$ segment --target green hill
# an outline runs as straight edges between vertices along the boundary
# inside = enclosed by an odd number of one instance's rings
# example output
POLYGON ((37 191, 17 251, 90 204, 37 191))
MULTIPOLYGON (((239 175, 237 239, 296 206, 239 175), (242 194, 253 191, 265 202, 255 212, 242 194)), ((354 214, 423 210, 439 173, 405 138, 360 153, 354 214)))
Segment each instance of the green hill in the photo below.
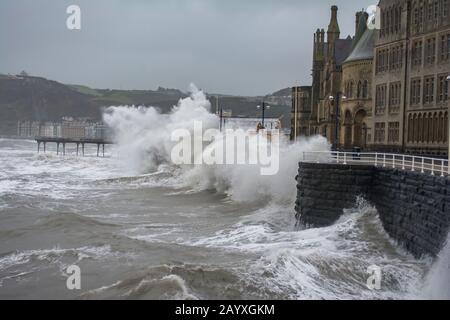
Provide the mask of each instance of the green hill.
MULTIPOLYGON (((40 77, 0 75, 0 133, 5 127, 14 128, 18 120, 43 121, 60 121, 62 117, 87 118, 94 120, 100 120, 103 107, 122 105, 141 105, 158 107, 163 112, 169 112, 173 106, 177 104, 180 99, 188 96, 184 92, 174 89, 159 88, 155 91, 149 90, 123 90, 93 89, 83 85, 67 85, 40 77)), ((232 111, 233 116, 252 117, 260 117, 262 112, 255 107, 261 102, 262 97, 242 97, 226 95, 219 95, 219 104, 224 109, 232 111)), ((266 112, 266 117, 283 117, 286 126, 289 120, 290 107, 283 102, 277 103, 271 103, 272 108, 266 112)), ((216 95, 209 96, 212 106, 212 112, 216 112, 216 95)))

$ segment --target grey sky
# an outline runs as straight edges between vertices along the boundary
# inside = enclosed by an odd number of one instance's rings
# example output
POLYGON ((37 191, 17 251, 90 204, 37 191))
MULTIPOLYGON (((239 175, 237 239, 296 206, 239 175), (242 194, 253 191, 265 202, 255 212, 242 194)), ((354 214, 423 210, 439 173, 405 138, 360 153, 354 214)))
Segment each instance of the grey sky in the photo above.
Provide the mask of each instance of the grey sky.
POLYGON ((331 5, 338 4, 341 38, 354 33, 355 12, 378 1, 320 0, 316 1, 286 0, 89 0, 0 0, 0 73, 17 73, 22 70, 62 82, 82 84, 97 88, 154 89, 160 86, 185 90, 191 81, 210 92, 249 95, 263 94, 294 85, 310 83, 312 40, 315 29, 328 26, 331 5), (66 8, 72 4, 80 5, 82 13, 82 31, 69 31, 66 27, 66 8))

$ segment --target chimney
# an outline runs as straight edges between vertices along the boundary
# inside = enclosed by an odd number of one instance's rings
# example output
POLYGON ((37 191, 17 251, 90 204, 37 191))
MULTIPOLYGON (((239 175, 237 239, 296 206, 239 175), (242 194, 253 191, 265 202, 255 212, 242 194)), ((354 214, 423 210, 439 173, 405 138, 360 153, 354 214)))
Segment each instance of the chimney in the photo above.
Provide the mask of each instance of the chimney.
POLYGON ((355 36, 358 32, 358 30, 360 19, 362 12, 356 12, 355 30, 355 36))

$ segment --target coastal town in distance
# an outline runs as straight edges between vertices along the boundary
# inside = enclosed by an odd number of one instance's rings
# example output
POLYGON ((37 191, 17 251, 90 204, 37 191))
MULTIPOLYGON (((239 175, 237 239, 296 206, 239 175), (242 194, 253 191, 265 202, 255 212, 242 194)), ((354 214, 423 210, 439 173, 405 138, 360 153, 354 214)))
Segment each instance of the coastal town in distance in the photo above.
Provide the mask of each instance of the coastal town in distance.
POLYGON ((319 1, 221 1, 217 0, 129 1, 51 1, 7 0, 0 2, 0 29, 0 246, 0 300, 156 300, 155 308, 167 319, 245 317, 287 319, 299 300, 450 300, 450 0, 319 1), (278 304, 285 299, 293 305, 278 304))

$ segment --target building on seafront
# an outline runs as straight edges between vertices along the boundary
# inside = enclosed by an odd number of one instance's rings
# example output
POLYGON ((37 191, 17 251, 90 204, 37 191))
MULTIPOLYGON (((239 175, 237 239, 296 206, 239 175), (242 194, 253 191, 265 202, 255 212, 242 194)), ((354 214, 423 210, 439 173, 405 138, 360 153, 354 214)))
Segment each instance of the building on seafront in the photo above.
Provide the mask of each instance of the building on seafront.
POLYGON ((292 137, 320 134, 326 137, 330 143, 341 149, 350 149, 356 146, 366 150, 371 150, 443 156, 448 154, 449 106, 448 98, 450 67, 450 0, 380 0, 379 5, 380 29, 368 28, 368 15, 364 12, 356 12, 354 36, 341 39, 337 15, 338 7, 332 6, 326 42, 324 30, 317 30, 314 37, 312 76, 312 84, 310 92, 310 106, 299 108, 306 87, 294 87, 292 97, 292 137))

